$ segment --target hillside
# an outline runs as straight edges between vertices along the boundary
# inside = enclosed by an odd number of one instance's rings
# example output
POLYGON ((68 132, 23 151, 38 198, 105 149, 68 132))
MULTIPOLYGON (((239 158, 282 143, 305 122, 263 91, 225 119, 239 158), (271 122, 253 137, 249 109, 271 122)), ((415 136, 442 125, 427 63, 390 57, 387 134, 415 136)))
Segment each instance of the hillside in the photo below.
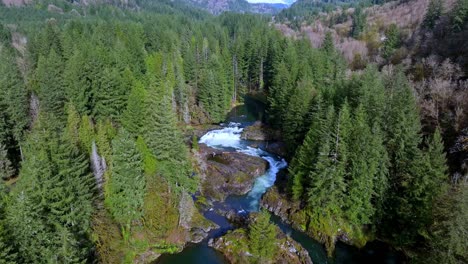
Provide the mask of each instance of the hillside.
POLYGON ((287 5, 281 4, 254 3, 250 3, 245 0, 184 0, 195 7, 203 9, 211 13, 216 15, 226 11, 241 13, 245 13, 250 12, 255 13, 270 14, 274 14, 287 7, 287 5))
POLYGON ((459 264, 468 262, 468 12, 468 0, 334 1, 301 0, 277 15, 264 14, 272 5, 252 4, 239 0, 79 0, 4 0, 0 6, 0 264, 33 263, 174 264, 281 263, 304 264, 396 263, 459 264))

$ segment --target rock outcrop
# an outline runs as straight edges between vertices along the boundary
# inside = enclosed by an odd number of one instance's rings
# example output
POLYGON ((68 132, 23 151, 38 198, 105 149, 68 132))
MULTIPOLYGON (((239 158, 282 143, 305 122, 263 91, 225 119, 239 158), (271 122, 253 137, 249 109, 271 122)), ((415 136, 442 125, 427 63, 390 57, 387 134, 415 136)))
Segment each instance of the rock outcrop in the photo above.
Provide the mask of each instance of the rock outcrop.
POLYGON ((279 140, 281 136, 279 131, 273 129, 265 125, 259 121, 257 121, 252 125, 245 128, 242 133, 241 138, 246 140, 261 141, 277 141, 279 140))
MULTIPOLYGON (((248 241, 247 233, 245 229, 237 229, 221 237, 209 240, 209 246, 214 248, 224 254, 231 264, 242 263, 251 263, 254 259, 254 255, 250 253, 247 245, 248 241)), ((272 260, 265 260, 261 263, 297 264, 312 264, 312 261, 307 251, 298 243, 287 236, 277 228, 278 234, 276 238, 276 251, 272 260)))
POLYGON ((282 221, 291 225, 296 229, 303 231, 305 231, 306 227, 306 217, 304 213, 300 208, 300 204, 297 202, 293 202, 288 199, 285 194, 280 194, 277 187, 273 185, 263 196, 260 202, 260 206, 266 209, 275 215, 281 218, 282 221))
POLYGON ((254 183, 256 178, 264 174, 268 167, 268 163, 264 159, 237 152, 233 152, 223 151, 209 147, 203 144, 200 144, 199 156, 201 160, 201 166, 203 176, 202 191, 203 195, 209 199, 221 201, 230 195, 243 195, 252 189, 254 183))

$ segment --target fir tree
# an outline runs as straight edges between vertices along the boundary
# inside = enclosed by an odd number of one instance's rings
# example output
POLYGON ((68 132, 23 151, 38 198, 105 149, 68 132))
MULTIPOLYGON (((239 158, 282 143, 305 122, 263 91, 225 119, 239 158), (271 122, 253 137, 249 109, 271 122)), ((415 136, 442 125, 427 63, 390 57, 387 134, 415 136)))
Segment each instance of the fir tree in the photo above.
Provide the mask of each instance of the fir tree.
POLYGON ((309 107, 314 91, 311 85, 312 84, 310 80, 304 80, 299 82, 298 86, 293 92, 289 100, 287 110, 284 116, 284 121, 282 125, 282 129, 285 141, 288 146, 291 146, 291 153, 296 147, 296 146, 302 142, 307 129, 305 125, 309 107))
POLYGON ((58 116, 61 116, 65 102, 65 95, 63 81, 63 65, 62 58, 57 54, 55 50, 51 50, 47 57, 39 57, 38 65, 36 71, 36 77, 38 84, 38 94, 41 101, 41 105, 45 110, 58 116))
POLYGON ((145 191, 145 179, 143 173, 143 161, 140 153, 137 149, 134 139, 123 129, 112 142, 112 173, 107 184, 106 203, 110 211, 115 219, 126 228, 130 227, 132 221, 140 219, 142 215, 143 200, 145 191))
POLYGON ((421 225, 411 220, 427 209, 417 205, 416 201, 419 194, 418 189, 424 185, 423 158, 423 154, 418 147, 421 141, 420 133, 420 123, 414 96, 402 71, 398 70, 394 75, 390 76, 387 82, 387 86, 389 102, 389 112, 387 116, 386 139, 386 144, 391 164, 389 169, 392 186, 385 206, 388 208, 386 212, 385 221, 388 225, 384 230, 393 234, 397 243, 404 244, 413 242, 421 225))
MULTIPOLYGON (((340 207, 344 204, 345 180, 344 176, 345 163, 347 158, 345 138, 344 136, 344 129, 349 121, 349 112, 344 108, 335 122, 335 112, 332 106, 330 107, 325 121, 321 128, 322 132, 320 138, 321 145, 319 150, 319 154, 315 168, 308 174, 309 188, 307 191, 307 207, 310 213, 311 223, 310 227, 312 232, 324 232, 328 237, 333 237, 336 233, 342 220, 343 213, 340 207)), ((333 248, 332 244, 328 243, 327 248, 333 248)))
POLYGON ((4 145, 0 142, 0 180, 6 180, 12 177, 14 173, 14 169, 12 167, 11 161, 9 160, 7 150, 6 150, 4 145))
POLYGON ((382 53, 383 51, 383 56, 385 59, 389 59, 393 54, 400 44, 400 34, 398 28, 396 24, 391 24, 386 31, 386 38, 383 44, 382 53))
POLYGON ((128 98, 127 107, 122 116, 122 121, 123 125, 127 131, 135 135, 141 135, 145 124, 146 106, 146 91, 141 83, 137 82, 133 87, 128 98))
POLYGON ((366 17, 361 8, 360 7, 356 7, 354 12, 352 16, 353 20, 352 29, 351 33, 352 37, 356 38, 360 36, 364 31, 364 29, 366 25, 366 17))
POLYGON ((274 79, 270 88, 268 100, 268 115, 270 123, 276 126, 280 126, 284 119, 285 109, 287 108, 288 100, 290 92, 292 86, 292 82, 290 78, 290 73, 287 67, 286 63, 282 62, 277 66, 276 74, 274 79))
POLYGON ((430 28, 428 29, 433 29, 437 21, 440 17, 442 15, 443 9, 443 5, 441 0, 430 0, 429 5, 426 12, 423 23, 425 27, 430 28))
POLYGON ((254 257, 258 263, 262 263, 268 261, 272 259, 275 253, 276 247, 276 239, 277 233, 276 226, 270 222, 270 214, 266 211, 262 211, 255 215, 253 221, 249 225, 248 235, 249 239, 249 247, 254 257))
POLYGON ((188 178, 188 166, 187 159, 188 151, 182 140, 182 137, 176 125, 176 116, 172 109, 172 100, 168 88, 164 86, 160 87, 153 86, 149 92, 148 99, 149 99, 146 120, 146 124, 145 139, 149 148, 159 163, 157 167, 170 183, 177 184, 191 190, 193 186, 192 180, 188 178))
POLYGON ((308 131, 302 144, 298 149, 291 163, 289 170, 291 176, 289 181, 290 191, 294 200, 300 200, 304 194, 304 190, 308 187, 306 179, 312 169, 313 169, 319 155, 320 140, 321 134, 321 128, 322 130, 325 122, 322 107, 323 102, 320 95, 317 95, 312 104, 313 109, 312 110, 310 119, 312 120, 308 131))

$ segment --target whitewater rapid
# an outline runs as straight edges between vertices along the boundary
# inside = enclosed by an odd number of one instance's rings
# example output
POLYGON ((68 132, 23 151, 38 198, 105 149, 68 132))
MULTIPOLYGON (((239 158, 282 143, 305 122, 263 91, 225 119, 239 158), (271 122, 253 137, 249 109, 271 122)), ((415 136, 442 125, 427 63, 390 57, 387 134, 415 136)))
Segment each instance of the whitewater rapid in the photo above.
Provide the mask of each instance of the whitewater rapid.
POLYGON ((249 208, 246 209, 250 212, 255 212, 259 210, 259 202, 261 197, 268 189, 274 185, 276 178, 278 172, 287 166, 287 162, 283 159, 267 152, 259 148, 250 147, 246 141, 241 139, 241 134, 244 128, 241 128, 239 123, 229 123, 226 127, 208 132, 200 138, 199 143, 207 144, 207 146, 219 149, 226 149, 228 150, 233 149, 238 152, 257 157, 261 157, 269 163, 269 168, 265 173, 265 174, 257 178, 251 191, 247 194, 246 198, 249 202, 249 208))

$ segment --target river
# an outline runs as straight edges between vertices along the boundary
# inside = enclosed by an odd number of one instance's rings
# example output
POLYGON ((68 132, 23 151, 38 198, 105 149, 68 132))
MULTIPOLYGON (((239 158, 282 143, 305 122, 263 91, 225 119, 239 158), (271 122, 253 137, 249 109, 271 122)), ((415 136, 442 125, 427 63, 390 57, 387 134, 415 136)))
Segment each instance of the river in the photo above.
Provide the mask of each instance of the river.
MULTIPOLYGON (((257 178, 252 189, 248 194, 240 196, 230 196, 223 202, 214 203, 213 207, 203 213, 206 218, 218 224, 220 228, 210 232, 208 238, 197 244, 190 244, 179 253, 175 254, 164 254, 154 263, 163 264, 221 264, 228 263, 221 253, 208 246, 208 239, 221 236, 234 228, 227 220, 224 216, 219 215, 216 211, 223 210, 230 210, 234 209, 239 215, 244 215, 250 212, 255 212, 259 210, 259 202, 262 196, 275 182, 277 174, 280 170, 287 167, 286 161, 282 158, 264 151, 261 147, 252 147, 252 142, 240 139, 244 124, 236 123, 230 123, 221 129, 210 131, 200 138, 199 143, 203 144, 226 151, 235 151, 263 158, 269 163, 269 168, 263 176, 257 178)), ((337 244, 333 259, 328 258, 324 247, 318 242, 301 232, 293 229, 288 225, 284 223, 277 217, 272 217, 273 222, 279 226, 281 230, 298 242, 308 251, 313 263, 317 264, 336 263, 381 263, 396 264, 402 262, 400 255, 392 251, 386 244, 377 242, 371 243, 363 249, 360 250, 354 247, 346 245, 342 243, 337 244)))

